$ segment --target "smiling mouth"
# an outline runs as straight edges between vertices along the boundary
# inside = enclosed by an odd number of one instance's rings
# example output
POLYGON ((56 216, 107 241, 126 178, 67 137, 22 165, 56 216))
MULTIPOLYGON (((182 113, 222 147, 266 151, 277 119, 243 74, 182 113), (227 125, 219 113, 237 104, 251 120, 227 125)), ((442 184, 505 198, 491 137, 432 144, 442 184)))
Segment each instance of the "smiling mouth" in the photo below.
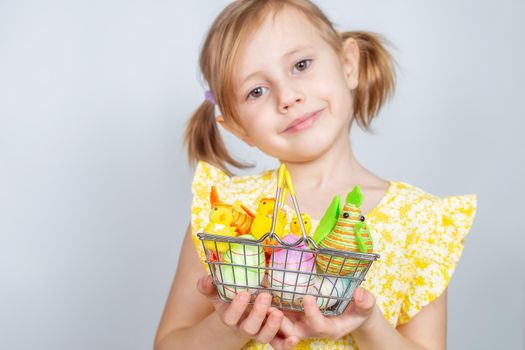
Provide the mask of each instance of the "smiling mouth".
POLYGON ((300 121, 293 124, 282 132, 283 133, 293 133, 307 128, 314 124, 316 120, 320 117, 321 112, 324 111, 324 107, 323 109, 317 111, 312 114, 306 118, 300 121))

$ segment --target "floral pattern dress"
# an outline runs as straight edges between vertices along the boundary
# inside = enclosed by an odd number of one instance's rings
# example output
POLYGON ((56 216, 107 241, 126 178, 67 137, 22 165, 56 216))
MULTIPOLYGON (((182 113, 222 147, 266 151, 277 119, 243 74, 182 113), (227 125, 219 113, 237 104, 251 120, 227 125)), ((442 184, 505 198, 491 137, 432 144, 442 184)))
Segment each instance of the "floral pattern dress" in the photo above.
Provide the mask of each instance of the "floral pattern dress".
MULTIPOLYGON (((380 259, 373 263, 362 286, 375 295, 377 304, 386 318, 394 327, 406 323, 426 305, 441 295, 447 286, 462 252, 465 238, 469 231, 474 218, 477 200, 475 195, 466 195, 441 198, 427 193, 419 188, 402 182, 390 181, 390 186, 380 203, 365 216, 374 242, 374 252, 380 254, 380 259)), ((216 187, 222 201, 232 203, 239 201, 255 213, 260 198, 275 196, 277 169, 250 176, 229 176, 221 170, 203 161, 198 161, 192 184, 191 230, 195 247, 207 269, 203 248, 196 234, 202 232, 207 224, 210 206, 210 191, 212 184, 216 187)), ((301 341, 295 349, 359 349, 350 334, 337 340, 321 339, 315 338, 301 341)), ((271 349, 270 345, 252 342, 245 345, 244 349, 271 349)), ((285 204, 284 209, 290 219, 296 211, 285 204)), ((312 233, 315 229, 319 220, 312 219, 312 233)))

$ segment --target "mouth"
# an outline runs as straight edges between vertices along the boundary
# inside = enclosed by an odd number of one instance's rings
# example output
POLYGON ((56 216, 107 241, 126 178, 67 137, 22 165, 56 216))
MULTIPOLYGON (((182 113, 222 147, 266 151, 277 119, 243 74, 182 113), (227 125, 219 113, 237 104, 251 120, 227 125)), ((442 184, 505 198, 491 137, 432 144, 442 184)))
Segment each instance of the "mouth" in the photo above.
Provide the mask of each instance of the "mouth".
POLYGON ((316 111, 302 116, 294 120, 282 133, 291 133, 299 131, 307 128, 313 124, 315 123, 315 122, 319 117, 324 108, 321 109, 316 111))

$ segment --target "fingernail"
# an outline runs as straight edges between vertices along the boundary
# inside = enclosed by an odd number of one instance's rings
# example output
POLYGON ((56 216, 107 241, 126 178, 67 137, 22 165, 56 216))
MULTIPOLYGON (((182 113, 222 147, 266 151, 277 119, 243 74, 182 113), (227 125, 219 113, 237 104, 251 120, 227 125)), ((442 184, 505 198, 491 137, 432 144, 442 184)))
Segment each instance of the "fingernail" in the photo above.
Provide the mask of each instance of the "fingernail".
POLYGON ((360 304, 363 301, 364 297, 364 292, 362 288, 358 288, 356 291, 356 299, 360 304))

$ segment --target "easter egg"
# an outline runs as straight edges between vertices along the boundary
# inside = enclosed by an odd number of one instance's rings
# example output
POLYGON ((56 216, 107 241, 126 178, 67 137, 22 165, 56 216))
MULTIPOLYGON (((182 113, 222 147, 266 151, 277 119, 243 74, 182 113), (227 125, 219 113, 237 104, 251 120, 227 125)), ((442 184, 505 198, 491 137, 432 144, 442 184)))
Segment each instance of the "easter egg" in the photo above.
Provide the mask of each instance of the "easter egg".
MULTIPOLYGON (((304 242, 294 247, 280 247, 275 249, 270 259, 269 280, 270 284, 269 287, 273 289, 273 294, 278 297, 284 302, 297 299, 302 299, 303 295, 313 283, 315 278, 314 275, 315 271, 314 266, 315 262, 314 255, 306 244, 304 242), (304 293, 302 294, 294 294, 296 293, 304 293)), ((291 234, 283 238, 283 242, 288 243, 293 243, 300 239, 298 236, 291 234)))
POLYGON ((329 308, 333 306, 341 300, 339 299, 334 299, 344 297, 350 293, 350 291, 348 287, 350 283, 350 279, 346 278, 318 277, 314 282, 313 286, 307 291, 317 297, 317 303, 320 309, 324 309, 329 308))
POLYGON ((252 243, 232 243, 231 248, 227 250, 222 256, 222 260, 226 262, 238 265, 251 266, 256 267, 265 266, 265 260, 264 249, 257 244, 254 237, 250 234, 247 234, 236 237, 240 239, 251 240, 255 241, 252 243))
MULTIPOLYGON (((373 244, 368 226, 364 222, 364 216, 362 216, 359 207, 347 202, 343 208, 335 226, 326 236, 320 235, 318 244, 319 248, 324 248, 348 252, 361 253, 373 253, 373 244)), ((369 261, 364 259, 353 258, 335 254, 317 254, 317 265, 322 272, 340 276, 349 275, 356 275, 368 267, 369 261)), ((354 192, 353 190, 349 195, 354 192)))
MULTIPOLYGON (((216 272, 217 279, 220 284, 217 288, 218 292, 228 299, 232 299, 239 291, 248 291, 252 293, 257 289, 249 287, 259 287, 262 283, 265 272, 265 261, 264 250, 256 244, 242 243, 232 243, 229 249, 221 255, 221 263, 216 272)), ((247 234, 239 236, 239 238, 254 240, 253 236, 247 234)))
MULTIPOLYGON (((320 272, 329 274, 333 275, 344 276, 359 276, 363 270, 367 268, 370 263, 370 261, 362 259, 347 257, 337 256, 333 254, 318 254, 316 261, 318 267, 320 272)), ((340 247, 337 247, 320 244, 319 247, 322 248, 336 249, 340 249, 340 247)))
POLYGON ((253 294, 257 289, 249 287, 258 287, 262 281, 262 277, 264 276, 264 272, 259 272, 255 269, 251 269, 246 267, 237 267, 230 265, 220 265, 216 273, 216 277, 218 282, 217 289, 218 293, 227 299, 232 300, 236 294, 242 291, 247 291, 253 294))

